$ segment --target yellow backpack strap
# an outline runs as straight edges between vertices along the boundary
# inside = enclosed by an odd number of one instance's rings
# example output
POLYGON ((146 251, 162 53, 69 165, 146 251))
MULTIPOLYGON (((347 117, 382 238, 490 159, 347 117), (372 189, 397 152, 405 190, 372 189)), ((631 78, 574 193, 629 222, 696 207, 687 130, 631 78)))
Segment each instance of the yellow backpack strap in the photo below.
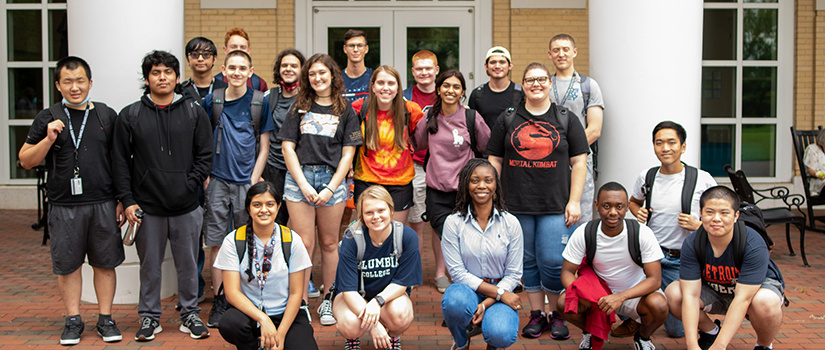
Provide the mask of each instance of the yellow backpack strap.
POLYGON ((291 229, 283 225, 278 225, 280 226, 282 249, 283 255, 287 268, 289 268, 289 263, 291 255, 292 233, 291 229))
POLYGON ((247 226, 245 225, 236 229, 235 234, 235 241, 236 249, 239 261, 239 264, 242 259, 246 250, 246 230, 247 226))

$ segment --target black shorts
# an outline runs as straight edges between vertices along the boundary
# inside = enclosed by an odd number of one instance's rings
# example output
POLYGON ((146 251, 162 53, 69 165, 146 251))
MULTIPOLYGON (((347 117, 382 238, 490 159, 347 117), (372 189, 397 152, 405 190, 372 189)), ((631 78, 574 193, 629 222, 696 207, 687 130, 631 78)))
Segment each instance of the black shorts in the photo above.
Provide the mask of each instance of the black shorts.
POLYGON ((442 236, 443 225, 446 219, 446 217, 453 213, 456 203, 457 192, 444 192, 427 186, 426 207, 426 215, 435 233, 436 233, 440 239, 442 236))
MULTIPOLYGON (((388 191, 393 200, 394 211, 401 211, 409 209, 414 205, 413 196, 413 189, 412 182, 405 185, 396 186, 392 185, 380 185, 388 191)), ((356 203, 361 193, 370 186, 379 184, 355 180, 354 183, 354 198, 356 203)))
POLYGON ((68 275, 80 268, 88 255, 89 266, 105 269, 113 269, 121 264, 125 258, 124 250, 121 233, 117 226, 116 215, 116 202, 113 200, 95 204, 66 206, 60 205, 50 205, 48 222, 50 234, 50 248, 53 266, 53 273, 60 275, 68 275))

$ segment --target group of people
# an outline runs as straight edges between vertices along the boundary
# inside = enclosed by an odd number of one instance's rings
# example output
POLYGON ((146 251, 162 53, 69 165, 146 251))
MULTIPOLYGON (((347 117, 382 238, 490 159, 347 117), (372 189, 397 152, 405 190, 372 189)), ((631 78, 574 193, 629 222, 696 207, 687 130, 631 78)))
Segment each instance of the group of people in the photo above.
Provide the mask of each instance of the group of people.
POLYGON ((614 312, 626 317, 613 336, 633 336, 636 349, 654 349, 650 337, 663 323, 669 336, 686 337, 689 348, 725 348, 747 313, 757 333, 757 349, 769 348, 780 324, 783 280, 757 233, 735 225, 740 201, 732 191, 717 185, 709 174, 680 162, 687 134, 679 124, 662 121, 653 131, 654 150, 662 166, 643 170, 629 194, 622 185, 611 181, 595 191, 597 140, 602 133, 603 101, 598 82, 575 71, 576 46, 573 37, 562 33, 550 39, 548 53, 555 73, 537 61, 526 66, 519 85, 511 81, 512 58, 506 47, 491 47, 484 60, 489 81, 469 91, 461 71, 440 71, 436 55, 424 49, 412 57, 414 84, 401 91, 401 73, 391 66, 364 67, 369 47, 364 31, 347 30, 343 49, 349 61, 342 71, 328 54, 305 56, 294 48, 280 52, 273 67, 273 89, 254 70, 248 33, 236 27, 226 33, 221 74, 211 76, 219 52, 211 40, 197 36, 185 46, 192 77, 181 84, 178 59, 166 51, 153 51, 143 58, 144 96, 118 113, 101 102, 90 102, 91 68, 83 59, 71 56, 58 61, 53 79, 64 100, 38 113, 18 157, 25 168, 47 162, 52 260, 67 313, 61 344, 78 344, 85 326, 80 316, 81 265, 87 255, 99 303, 98 333, 107 343, 123 339, 111 313, 116 267, 125 259, 119 224, 140 225, 134 241, 140 260, 139 341, 150 341, 161 331, 161 265, 169 239, 177 273, 181 331, 196 339, 210 336, 208 327, 217 327, 224 339, 242 349, 315 349, 308 300, 324 295, 317 309, 321 325, 336 325, 348 349, 360 349, 360 338, 368 332, 376 348, 401 349, 400 337, 415 319, 411 288, 423 284, 421 257, 425 221, 431 223, 436 289, 442 293, 442 312, 456 349, 468 349, 471 336, 481 333, 489 349, 507 348, 521 336, 537 338, 549 330, 553 339, 569 339, 566 321, 585 330, 580 349, 599 348, 610 332, 614 312), (209 257, 214 302, 205 325, 199 316, 204 286, 201 270, 209 257), (317 238, 322 260, 320 288, 316 288, 309 274, 317 238), (526 292, 530 307, 528 324, 519 332, 520 288, 526 292), (350 182, 356 218, 340 237, 340 225, 349 221, 350 182), (734 243, 747 242, 743 258, 731 248, 734 243), (705 313, 727 314, 722 327, 705 313), (637 220, 623 220, 629 210, 637 220), (594 206, 600 217, 591 221, 594 206))

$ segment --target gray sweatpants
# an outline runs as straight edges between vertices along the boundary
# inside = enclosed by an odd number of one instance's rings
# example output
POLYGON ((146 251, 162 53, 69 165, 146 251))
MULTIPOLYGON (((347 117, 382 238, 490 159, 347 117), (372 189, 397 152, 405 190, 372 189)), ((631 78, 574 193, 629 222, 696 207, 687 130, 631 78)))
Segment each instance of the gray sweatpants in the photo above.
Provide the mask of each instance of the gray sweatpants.
POLYGON ((149 317, 158 321, 162 313, 160 298, 160 292, 162 273, 161 265, 165 254, 167 239, 169 240, 177 274, 178 286, 178 294, 181 305, 180 317, 183 319, 190 314, 202 311, 197 304, 198 285, 196 264, 198 255, 198 245, 203 219, 203 209, 199 207, 189 213, 170 217, 145 214, 140 228, 135 240, 135 244, 140 260, 140 296, 138 314, 142 317, 149 317))

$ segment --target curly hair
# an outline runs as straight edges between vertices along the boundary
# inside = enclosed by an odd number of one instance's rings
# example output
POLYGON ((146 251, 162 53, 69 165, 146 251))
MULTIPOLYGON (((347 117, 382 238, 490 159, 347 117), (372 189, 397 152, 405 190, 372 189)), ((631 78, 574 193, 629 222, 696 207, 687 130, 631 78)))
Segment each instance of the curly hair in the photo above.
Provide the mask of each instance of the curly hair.
POLYGON ((299 88, 299 92, 294 103, 294 108, 298 110, 309 111, 314 104, 318 96, 316 92, 311 86, 309 79, 309 70, 314 64, 319 63, 325 66, 330 72, 331 80, 330 84, 331 96, 333 103, 333 108, 332 112, 339 115, 344 113, 350 104, 347 101, 343 96, 345 91, 343 83, 342 72, 331 56, 321 53, 316 53, 310 57, 302 67, 299 88))
POLYGON ((475 206, 469 192, 469 186, 474 170, 479 167, 489 167, 492 171, 495 177, 495 187, 493 194, 492 202, 494 208, 503 211, 507 211, 503 198, 502 191, 502 187, 498 173, 491 163, 487 159, 481 158, 474 158, 469 160, 461 170, 459 174, 459 182, 456 200, 456 206, 452 212, 459 212, 461 217, 466 217, 469 207, 469 214, 476 218, 475 206))

